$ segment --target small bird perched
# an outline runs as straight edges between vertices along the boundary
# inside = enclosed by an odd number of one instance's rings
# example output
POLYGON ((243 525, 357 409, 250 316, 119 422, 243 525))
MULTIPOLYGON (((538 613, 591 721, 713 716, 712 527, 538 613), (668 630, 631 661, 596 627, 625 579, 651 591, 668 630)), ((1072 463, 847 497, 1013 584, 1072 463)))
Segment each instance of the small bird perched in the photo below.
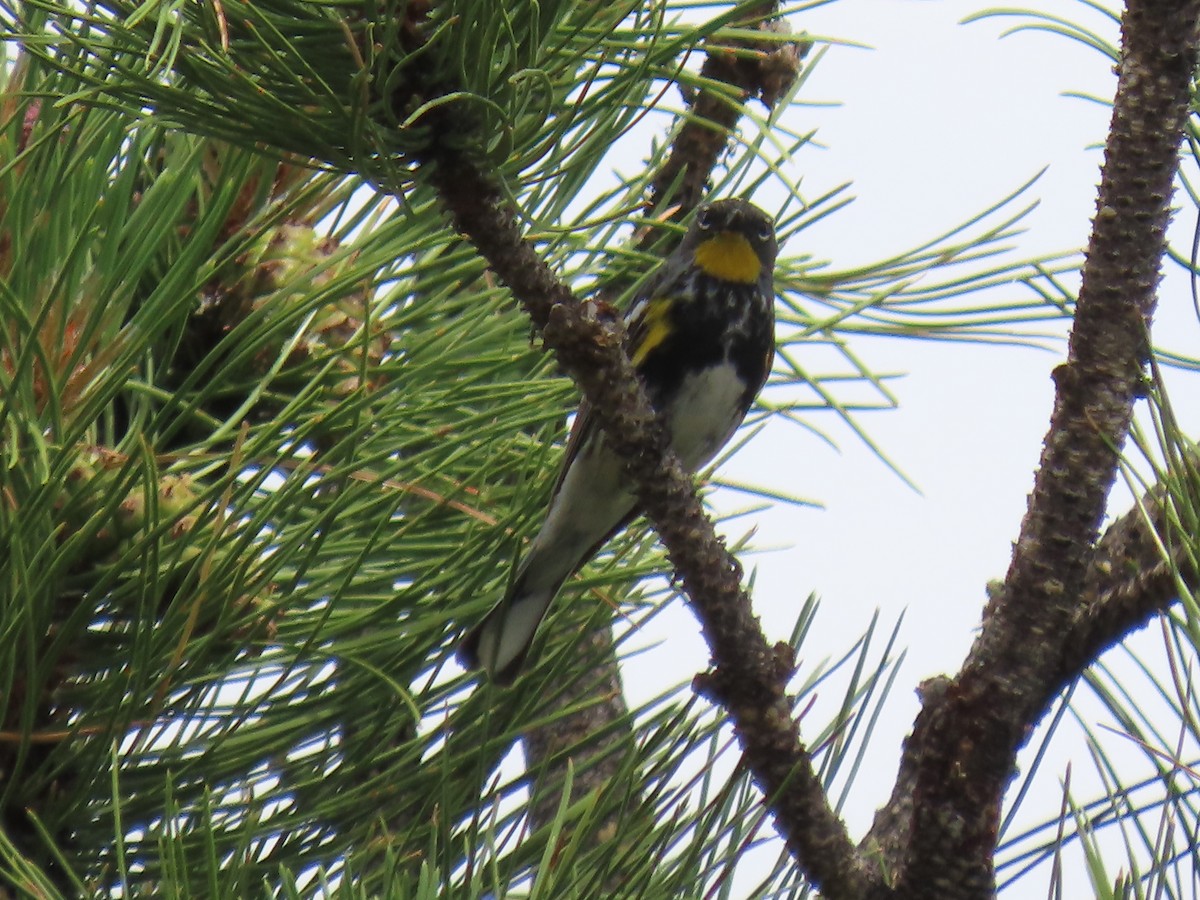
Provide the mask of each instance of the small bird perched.
MULTIPOLYGON (((627 350, 653 406, 666 421, 672 446, 684 466, 692 473, 708 462, 733 435, 768 377, 774 353, 774 304, 773 271, 778 247, 772 218, 755 206, 741 199, 725 199, 701 206, 680 244, 639 291, 626 317, 627 350)), ((600 426, 585 401, 578 411, 545 520, 518 568, 507 593, 463 639, 457 656, 467 669, 485 668, 494 683, 509 685, 520 670, 536 632, 562 584, 640 512, 618 455, 606 446, 600 426)))

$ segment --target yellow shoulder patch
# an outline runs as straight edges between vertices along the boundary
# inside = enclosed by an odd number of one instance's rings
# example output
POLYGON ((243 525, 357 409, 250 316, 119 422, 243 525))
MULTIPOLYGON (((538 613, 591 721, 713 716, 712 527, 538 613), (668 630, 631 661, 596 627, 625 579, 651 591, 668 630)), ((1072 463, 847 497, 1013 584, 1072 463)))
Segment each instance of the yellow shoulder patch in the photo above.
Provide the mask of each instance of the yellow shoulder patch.
POLYGON ((644 315, 643 321, 637 333, 632 336, 636 343, 631 356, 631 360, 635 367, 640 366, 650 353, 666 340, 670 333, 671 329, 668 319, 670 300, 666 298, 657 298, 650 301, 644 315))
POLYGON ((722 281, 742 283, 752 283, 758 280, 761 272, 761 263, 757 254, 744 236, 736 232, 722 232, 696 246, 694 257, 696 265, 707 275, 722 281))

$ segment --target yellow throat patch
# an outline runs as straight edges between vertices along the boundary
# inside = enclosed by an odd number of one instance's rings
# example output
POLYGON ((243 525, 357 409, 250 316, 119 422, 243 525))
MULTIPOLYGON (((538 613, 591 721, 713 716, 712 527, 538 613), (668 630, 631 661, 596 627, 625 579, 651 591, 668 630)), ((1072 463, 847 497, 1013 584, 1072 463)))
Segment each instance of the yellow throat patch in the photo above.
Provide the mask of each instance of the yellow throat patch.
POLYGON ((758 280, 761 272, 761 264, 758 256, 748 241, 742 234, 727 231, 718 234, 701 243, 695 250, 694 259, 697 266, 708 276, 727 282, 752 283, 758 280))

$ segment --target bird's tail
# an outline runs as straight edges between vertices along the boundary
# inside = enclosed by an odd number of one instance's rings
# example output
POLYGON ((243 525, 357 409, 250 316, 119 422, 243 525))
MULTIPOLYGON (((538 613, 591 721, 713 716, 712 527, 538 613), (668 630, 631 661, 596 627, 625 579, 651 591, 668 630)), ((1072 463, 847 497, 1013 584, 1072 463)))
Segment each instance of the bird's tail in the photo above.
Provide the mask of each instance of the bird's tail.
POLYGON ((528 579, 522 573, 502 600, 487 613, 483 620, 463 636, 457 653, 460 663, 467 669, 484 669, 492 682, 502 686, 510 685, 522 667, 537 630, 548 610, 561 583, 552 586, 528 585, 528 579))

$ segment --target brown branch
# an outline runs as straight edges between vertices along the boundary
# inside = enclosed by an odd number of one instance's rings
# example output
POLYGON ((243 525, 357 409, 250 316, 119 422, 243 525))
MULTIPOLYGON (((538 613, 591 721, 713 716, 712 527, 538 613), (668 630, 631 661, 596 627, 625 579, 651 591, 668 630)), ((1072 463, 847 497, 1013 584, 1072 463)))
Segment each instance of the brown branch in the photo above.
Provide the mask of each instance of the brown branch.
MULTIPOLYGON (((742 47, 750 53, 738 56, 729 48, 710 46, 700 74, 705 85, 689 99, 689 114, 683 117, 667 157, 651 181, 652 191, 645 215, 653 216, 660 203, 677 202, 673 217, 680 218, 701 201, 704 189, 719 158, 728 145, 749 98, 759 97, 770 107, 798 75, 799 63, 809 44, 742 41, 742 47), (669 190, 681 178, 680 190, 673 195, 669 190)), ((568 766, 573 770, 573 786, 578 795, 602 788, 619 769, 621 761, 614 753, 619 727, 626 738, 632 738, 628 709, 620 684, 619 664, 609 628, 592 634, 592 660, 586 678, 547 698, 545 724, 533 727, 523 736, 528 770, 538 773, 538 790, 530 814, 535 828, 551 822, 558 810, 557 787, 566 783, 568 766), (610 690, 597 692, 597 684, 609 686, 610 690), (594 702, 582 702, 591 695, 594 702)), ((748 13, 739 24, 752 28, 763 15, 769 17, 759 26, 774 32, 786 31, 785 26, 771 18, 777 14, 776 3, 766 3, 748 13)), ((611 303, 630 283, 629 278, 618 278, 606 285, 601 297, 611 303)), ((661 236, 653 229, 645 229, 638 244, 648 250, 661 236)), ((556 620, 556 630, 578 629, 578 615, 556 620)), ((610 820, 593 832, 605 841, 619 823, 610 820)))
MULTIPOLYGON (((1131 632, 1144 626, 1179 599, 1178 577, 1193 590, 1200 586, 1200 575, 1187 548, 1187 541, 1193 537, 1182 535, 1168 514, 1170 503, 1166 487, 1160 483, 1146 494, 1140 504, 1110 525, 1099 543, 1085 578, 1083 600, 1075 614, 1064 644, 1057 681, 1064 684, 1075 678, 1106 649, 1131 632)), ((1047 706, 1053 697, 1053 692, 1044 698, 1047 706)))
MULTIPOLYGON (((732 41, 724 45, 708 45, 699 78, 700 88, 686 95, 687 108, 664 161, 650 181, 650 189, 645 206, 646 222, 653 224, 663 219, 681 221, 704 200, 713 170, 730 143, 748 101, 757 98, 770 108, 791 88, 800 73, 801 63, 813 45, 807 40, 782 41, 777 38, 732 41)), ((778 18, 778 2, 763 2, 750 8, 733 24, 776 36, 789 34, 786 24, 778 18)), ((639 251, 668 255, 678 237, 652 228, 642 230, 636 242, 639 251)), ((605 302, 614 302, 633 283, 629 276, 618 276, 607 282, 599 295, 605 302)))
MULTIPOLYGON (((532 794, 530 820, 534 829, 549 826, 556 817, 570 765, 575 796, 582 796, 604 789, 621 769, 624 757, 633 750, 632 724, 623 691, 610 628, 596 626, 582 608, 579 614, 570 616, 571 624, 589 626, 584 652, 591 663, 586 676, 577 678, 547 698, 547 722, 531 729, 524 737, 528 771, 537 776, 537 784, 532 794)), ((621 823, 614 814, 607 818, 593 833, 599 841, 610 839, 621 823)), ((631 804, 635 814, 640 810, 640 804, 631 804)))
POLYGON ((619 322, 601 314, 605 305, 582 305, 552 273, 520 233, 515 210, 491 174, 477 167, 464 139, 469 120, 457 119, 446 104, 430 107, 424 123, 437 138, 419 159, 419 169, 441 198, 458 230, 468 237, 529 314, 564 368, 575 378, 593 408, 610 444, 624 460, 642 508, 658 532, 703 628, 717 671, 698 681, 698 686, 727 708, 743 750, 745 762, 770 804, 778 829, 814 884, 823 887, 831 897, 859 897, 865 882, 862 867, 840 819, 831 808, 800 736, 785 689, 794 665, 787 645, 769 646, 752 611, 749 597, 741 588, 741 568, 717 536, 698 499, 690 476, 682 469, 624 351, 624 330, 619 322))
POLYGON ((681 467, 623 349, 623 329, 619 322, 601 317, 594 306, 581 304, 521 237, 514 211, 495 184, 468 160, 450 148, 439 148, 425 163, 427 176, 445 203, 457 229, 468 237, 522 304, 566 370, 576 379, 597 415, 609 441, 624 460, 642 508, 660 536, 703 628, 717 670, 699 685, 728 710, 750 771, 771 804, 778 830, 813 881, 832 896, 861 897, 862 872, 843 825, 829 805, 798 732, 784 688, 793 668, 790 649, 768 645, 741 584, 741 569, 716 534, 697 497, 690 477, 681 467))
POLYGON ((896 885, 879 896, 991 897, 994 891, 993 855, 1003 791, 1013 775, 1015 755, 1062 681, 1064 656, 1116 465, 1141 385, 1171 197, 1196 54, 1197 21, 1200 5, 1196 0, 1130 0, 1122 25, 1123 50, 1099 197, 1066 364, 1056 370, 1056 402, 1029 506, 1004 586, 989 604, 980 634, 961 672, 953 681, 939 680, 925 686, 924 707, 906 744, 893 800, 879 815, 866 843, 880 854, 896 885))
MULTIPOLYGON (((735 130, 747 99, 760 98, 769 108, 788 90, 798 75, 801 61, 812 45, 807 42, 760 42, 742 41, 723 47, 708 47, 705 61, 700 70, 700 82, 705 85, 689 100, 687 118, 676 134, 666 160, 651 181, 650 209, 659 208, 670 203, 677 204, 682 215, 693 209, 703 200, 711 174, 735 130)), ((778 12, 777 3, 769 2, 749 10, 739 24, 746 26, 759 19, 760 30, 786 34, 786 26, 774 17, 778 12)))
MULTIPOLYGON (((1062 643, 1062 654, 1057 674, 1045 682, 1038 707, 1045 711, 1063 687, 1075 679, 1109 647, 1146 625, 1178 600, 1178 574, 1191 589, 1200 588, 1200 577, 1184 545, 1175 539, 1178 530, 1173 528, 1165 512, 1166 490, 1160 483, 1145 494, 1137 505, 1110 525, 1098 543, 1085 576, 1083 594, 1062 643)), ((889 871, 895 876, 905 851, 919 762, 906 754, 891 802, 880 811, 865 845, 875 857, 890 860, 889 871)), ((922 684, 920 691, 926 707, 943 701, 950 682, 947 678, 933 678, 922 684)))

